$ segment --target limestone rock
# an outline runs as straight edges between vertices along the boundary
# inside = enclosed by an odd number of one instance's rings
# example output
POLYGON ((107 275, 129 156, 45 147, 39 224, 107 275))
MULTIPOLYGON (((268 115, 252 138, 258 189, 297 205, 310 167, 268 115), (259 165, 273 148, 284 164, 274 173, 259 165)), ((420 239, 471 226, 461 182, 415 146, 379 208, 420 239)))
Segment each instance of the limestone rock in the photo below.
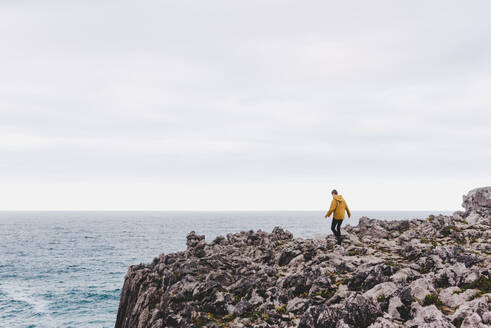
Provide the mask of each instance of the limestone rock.
POLYGON ((456 212, 452 216, 434 215, 420 219, 393 221, 361 218, 358 226, 346 226, 342 231, 345 237, 341 245, 337 245, 334 236, 310 239, 294 238, 291 233, 277 226, 271 233, 251 230, 219 236, 207 243, 204 236, 191 231, 186 238, 186 249, 180 252, 159 255, 151 263, 131 266, 126 274, 122 290, 115 328, 172 328, 265 327, 296 328, 318 327, 355 328, 360 327, 381 328, 404 327, 487 327, 491 324, 490 291, 491 259, 491 216, 490 187, 472 190, 464 199, 465 212, 456 212))
POLYGON ((480 215, 483 217, 491 215, 491 186, 483 187, 474 189, 468 192, 468 194, 463 196, 463 203, 462 205, 465 209, 465 216, 467 216, 471 213, 475 213, 480 215))

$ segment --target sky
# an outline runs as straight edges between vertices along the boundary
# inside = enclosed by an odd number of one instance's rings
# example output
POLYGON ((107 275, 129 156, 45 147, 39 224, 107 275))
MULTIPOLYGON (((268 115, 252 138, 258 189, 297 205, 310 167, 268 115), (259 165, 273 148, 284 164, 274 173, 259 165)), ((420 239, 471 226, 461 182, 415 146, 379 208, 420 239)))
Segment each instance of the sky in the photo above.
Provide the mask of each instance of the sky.
POLYGON ((283 0, 215 1, 112 1, 108 0, 60 1, 1 0, 0 11, 0 210, 321 210, 329 206, 331 189, 338 189, 353 210, 460 210, 463 194, 476 187, 491 185, 491 26, 489 1, 287 1, 283 0))

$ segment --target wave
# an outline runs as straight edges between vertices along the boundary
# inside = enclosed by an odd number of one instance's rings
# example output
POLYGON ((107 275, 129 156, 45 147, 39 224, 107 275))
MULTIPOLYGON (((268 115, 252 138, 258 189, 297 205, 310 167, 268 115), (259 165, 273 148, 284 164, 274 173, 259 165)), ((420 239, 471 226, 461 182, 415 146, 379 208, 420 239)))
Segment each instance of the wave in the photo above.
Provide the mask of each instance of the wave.
POLYGON ((43 327, 50 328, 59 326, 56 321, 52 316, 49 308, 50 302, 45 299, 44 298, 33 293, 35 289, 24 285, 17 281, 0 282, 0 293, 5 295, 8 307, 13 312, 23 311, 25 313, 27 312, 32 321, 30 327, 43 327), (43 325, 38 325, 38 322, 42 316, 43 325))

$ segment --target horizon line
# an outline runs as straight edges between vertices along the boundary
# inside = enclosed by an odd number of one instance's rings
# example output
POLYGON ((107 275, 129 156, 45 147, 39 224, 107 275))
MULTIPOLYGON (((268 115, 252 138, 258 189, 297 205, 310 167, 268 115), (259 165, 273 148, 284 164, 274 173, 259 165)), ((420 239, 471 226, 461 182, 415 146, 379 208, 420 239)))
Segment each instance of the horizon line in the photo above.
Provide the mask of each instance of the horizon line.
MULTIPOLYGON (((326 211, 329 209, 0 209, 0 212, 276 212, 282 211, 301 212, 326 211)), ((357 210, 351 210, 351 212, 362 212, 377 211, 381 212, 400 211, 408 212, 412 211, 416 212, 419 211, 430 212, 428 211, 454 212, 460 210, 450 209, 383 209, 385 210, 377 209, 359 209, 357 210)))

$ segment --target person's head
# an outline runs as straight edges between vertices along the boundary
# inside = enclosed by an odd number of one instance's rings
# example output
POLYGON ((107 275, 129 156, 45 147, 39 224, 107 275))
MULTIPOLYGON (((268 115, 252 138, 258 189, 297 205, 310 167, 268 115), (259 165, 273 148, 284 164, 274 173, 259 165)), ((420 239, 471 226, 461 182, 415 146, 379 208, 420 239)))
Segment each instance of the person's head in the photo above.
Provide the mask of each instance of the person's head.
POLYGON ((333 189, 331 193, 333 197, 337 195, 338 195, 338 193, 336 189, 333 189))

